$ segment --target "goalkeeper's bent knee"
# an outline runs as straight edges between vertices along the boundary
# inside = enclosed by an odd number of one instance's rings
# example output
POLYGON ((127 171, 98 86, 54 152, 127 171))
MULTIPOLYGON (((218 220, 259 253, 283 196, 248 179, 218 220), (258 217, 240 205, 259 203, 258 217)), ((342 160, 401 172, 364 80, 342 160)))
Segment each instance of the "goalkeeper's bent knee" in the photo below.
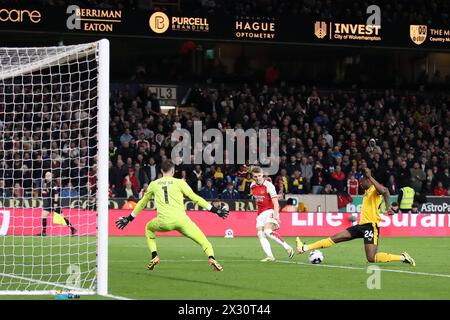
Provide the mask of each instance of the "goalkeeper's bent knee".
POLYGON ((150 226, 150 222, 148 223, 147 223, 146 227, 146 231, 145 233, 147 238, 154 239, 155 239, 155 232, 151 230, 150 226))

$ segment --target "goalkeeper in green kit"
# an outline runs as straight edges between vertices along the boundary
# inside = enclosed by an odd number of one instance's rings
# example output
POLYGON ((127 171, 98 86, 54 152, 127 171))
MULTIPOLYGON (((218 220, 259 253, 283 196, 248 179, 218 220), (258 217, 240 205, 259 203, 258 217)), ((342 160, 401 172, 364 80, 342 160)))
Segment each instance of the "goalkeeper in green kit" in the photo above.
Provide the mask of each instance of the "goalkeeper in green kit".
POLYGON ((184 207, 183 194, 187 197, 203 208, 208 210, 216 214, 223 219, 227 217, 229 212, 223 207, 217 207, 212 205, 201 197, 195 194, 185 181, 173 177, 175 172, 175 165, 168 159, 161 164, 162 177, 150 183, 144 196, 137 204, 132 213, 127 217, 121 217, 116 221, 116 225, 119 229, 123 229, 129 223, 145 208, 153 195, 158 216, 146 224, 146 238, 152 257, 147 267, 151 271, 160 261, 157 251, 155 236, 155 232, 166 232, 175 230, 199 244, 208 257, 208 263, 217 271, 223 271, 222 266, 215 260, 214 253, 212 246, 204 234, 198 227, 186 214, 184 207))

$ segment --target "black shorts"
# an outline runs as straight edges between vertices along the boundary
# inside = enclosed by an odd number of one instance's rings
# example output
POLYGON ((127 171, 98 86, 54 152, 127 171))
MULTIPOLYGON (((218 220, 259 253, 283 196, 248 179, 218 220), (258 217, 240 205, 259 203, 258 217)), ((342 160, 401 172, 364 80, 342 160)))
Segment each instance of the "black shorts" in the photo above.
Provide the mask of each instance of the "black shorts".
POLYGON ((51 212, 49 213, 56 211, 54 212, 62 213, 62 209, 60 205, 55 205, 53 204, 51 199, 44 199, 42 208, 44 211, 51 212))
POLYGON ((52 212, 53 210, 52 203, 51 199, 43 199, 43 203, 42 208, 44 211, 52 212))
POLYGON ((374 223, 367 223, 365 224, 358 224, 353 226, 346 229, 351 235, 352 239, 359 238, 364 238, 364 243, 367 244, 373 244, 378 245, 379 229, 378 225, 374 223))

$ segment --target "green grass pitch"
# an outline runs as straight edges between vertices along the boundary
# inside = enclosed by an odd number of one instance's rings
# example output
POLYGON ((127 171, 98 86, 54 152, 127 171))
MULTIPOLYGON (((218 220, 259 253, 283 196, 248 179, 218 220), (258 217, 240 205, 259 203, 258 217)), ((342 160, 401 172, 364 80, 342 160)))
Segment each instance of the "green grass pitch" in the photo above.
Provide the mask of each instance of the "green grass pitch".
MULTIPOLYGON (((448 254, 450 246, 450 238, 443 237, 427 238, 380 238, 380 251, 396 253, 406 250, 416 259, 417 266, 413 267, 399 262, 375 264, 381 268, 381 289, 367 289, 367 279, 371 274, 367 273, 367 267, 371 265, 366 262, 362 239, 339 244, 327 249, 322 249, 326 260, 320 265, 310 265, 306 255, 297 255, 290 261, 285 252, 279 245, 271 243, 278 262, 272 263, 258 262, 264 256, 257 237, 244 237, 229 239, 215 237, 209 238, 215 249, 216 258, 224 266, 224 272, 213 272, 208 265, 201 249, 189 239, 182 237, 161 237, 157 238, 161 263, 152 271, 144 270, 149 257, 144 237, 112 237, 110 241, 110 290, 112 294, 138 299, 316 299, 450 299, 450 259, 448 254)), ((305 242, 310 243, 319 238, 304 238, 305 242)), ((289 243, 294 244, 294 238, 285 238, 289 243)))
MULTIPOLYGON (((396 262, 375 264, 381 268, 380 289, 367 289, 367 280, 372 274, 367 273, 367 267, 373 264, 366 263, 362 239, 336 245, 331 248, 322 250, 326 260, 320 265, 313 265, 308 262, 306 255, 296 255, 291 261, 277 244, 271 243, 275 255, 278 261, 273 263, 262 263, 258 261, 264 257, 257 237, 242 237, 231 239, 216 237, 209 238, 214 247, 217 259, 224 266, 224 272, 213 272, 200 248, 189 239, 182 237, 158 237, 157 242, 161 263, 152 271, 146 270, 149 254, 144 237, 110 237, 109 252, 109 290, 112 295, 134 299, 275 299, 290 300, 325 299, 450 299, 450 259, 448 254, 450 246, 450 237, 384 238, 380 239, 380 251, 394 253, 406 250, 416 259, 418 265, 414 268, 406 264, 396 262)), ((51 297, 0 296, 0 299, 51 299, 51 297)), ((92 296, 84 296, 80 299, 95 299, 104 297, 92 296)), ((304 238, 305 242, 310 243, 319 238, 304 238)), ((294 238, 285 238, 289 243, 294 244, 294 238)))

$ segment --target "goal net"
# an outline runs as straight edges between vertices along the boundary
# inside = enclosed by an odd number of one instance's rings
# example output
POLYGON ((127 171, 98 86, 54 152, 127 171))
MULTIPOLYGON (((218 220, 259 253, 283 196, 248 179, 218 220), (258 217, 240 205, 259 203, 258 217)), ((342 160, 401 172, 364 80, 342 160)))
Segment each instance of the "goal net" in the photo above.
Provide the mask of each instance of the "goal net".
POLYGON ((109 41, 103 40, 97 42, 70 46, 31 48, 0 48, 0 294, 52 294, 58 291, 77 293, 107 293, 107 231, 108 157, 109 41))

